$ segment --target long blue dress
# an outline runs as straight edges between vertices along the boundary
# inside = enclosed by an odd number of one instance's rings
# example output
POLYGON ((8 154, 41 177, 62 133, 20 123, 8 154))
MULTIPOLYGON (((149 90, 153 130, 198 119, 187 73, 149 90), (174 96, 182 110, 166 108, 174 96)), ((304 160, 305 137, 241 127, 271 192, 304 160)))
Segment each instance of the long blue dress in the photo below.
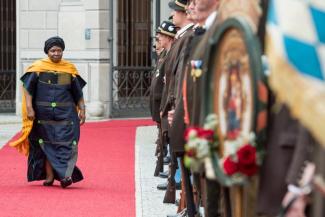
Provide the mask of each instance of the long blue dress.
POLYGON ((72 177, 72 182, 77 182, 83 180, 83 175, 76 165, 78 153, 78 145, 80 134, 80 128, 79 119, 76 107, 78 102, 83 96, 82 89, 87 83, 79 76, 73 76, 67 73, 45 72, 40 73, 32 72, 28 72, 21 77, 24 87, 33 98, 33 107, 35 111, 35 118, 32 130, 29 135, 30 149, 28 160, 28 181, 42 180, 46 178, 45 165, 45 160, 48 159, 54 171, 55 179, 60 180, 67 177, 72 177))

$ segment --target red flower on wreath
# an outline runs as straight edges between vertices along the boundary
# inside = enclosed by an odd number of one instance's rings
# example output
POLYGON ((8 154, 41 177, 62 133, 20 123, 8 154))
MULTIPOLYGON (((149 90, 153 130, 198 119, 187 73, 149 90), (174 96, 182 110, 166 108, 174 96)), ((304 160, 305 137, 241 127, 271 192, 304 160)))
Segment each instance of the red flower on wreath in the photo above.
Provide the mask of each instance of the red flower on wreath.
POLYGON ((255 175, 257 173, 258 169, 258 167, 256 163, 251 163, 253 164, 246 164, 248 165, 243 164, 239 164, 238 167, 239 172, 240 172, 245 175, 249 177, 255 175))
POLYGON ((196 132, 196 136, 199 138, 208 139, 206 140, 213 141, 214 137, 214 131, 196 127, 190 127, 186 129, 185 134, 184 136, 186 141, 190 140, 189 139, 190 133, 194 132, 192 131, 196 132))
POLYGON ((200 128, 194 127, 190 127, 186 129, 184 135, 185 140, 188 141, 189 141, 189 139, 190 133, 194 131, 197 132, 201 129, 200 128))
POLYGON ((256 162, 256 148, 249 144, 247 144, 243 146, 237 151, 237 155, 239 164, 244 164, 246 165, 251 164, 256 162))
POLYGON ((258 167, 256 163, 256 148, 249 144, 246 144, 237 151, 238 165, 238 170, 242 173, 248 176, 251 176, 255 175, 258 169, 258 167))
POLYGON ((198 132, 198 137, 208 139, 206 140, 213 141, 214 137, 214 131, 212 130, 200 129, 198 132))
POLYGON ((236 162, 232 160, 232 159, 230 156, 226 158, 223 164, 224 170, 226 174, 230 176, 236 173, 237 171, 238 173, 238 166, 236 162))

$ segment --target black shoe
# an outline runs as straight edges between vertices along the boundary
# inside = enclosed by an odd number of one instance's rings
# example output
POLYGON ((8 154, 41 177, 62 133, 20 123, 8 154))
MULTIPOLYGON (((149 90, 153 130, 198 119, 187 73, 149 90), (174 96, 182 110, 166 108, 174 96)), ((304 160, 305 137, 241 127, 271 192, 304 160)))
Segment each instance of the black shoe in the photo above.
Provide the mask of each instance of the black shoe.
POLYGON ((72 181, 71 177, 67 177, 63 179, 60 181, 60 183, 62 188, 65 188, 71 185, 72 183, 72 181))
POLYGON ((168 171, 164 171, 166 172, 160 172, 159 175, 160 178, 168 178, 168 171))
POLYGON ((43 186, 52 186, 54 182, 54 178, 50 181, 46 180, 43 182, 43 186))
POLYGON ((164 157, 163 162, 166 166, 167 165, 170 163, 170 158, 171 157, 168 156, 164 157))
POLYGON ((158 190, 166 190, 168 185, 168 182, 163 182, 165 183, 158 184, 157 187, 158 190))

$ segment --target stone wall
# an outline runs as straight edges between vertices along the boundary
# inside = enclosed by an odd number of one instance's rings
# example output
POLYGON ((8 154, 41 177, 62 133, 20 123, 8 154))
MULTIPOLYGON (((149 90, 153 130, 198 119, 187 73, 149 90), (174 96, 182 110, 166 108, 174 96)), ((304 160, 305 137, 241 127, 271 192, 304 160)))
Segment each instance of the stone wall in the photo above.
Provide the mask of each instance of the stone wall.
MULTIPOLYGON (((37 59, 46 57, 43 51, 44 41, 49 37, 58 35, 64 39, 66 44, 66 49, 64 52, 64 58, 73 62, 77 67, 81 75, 88 83, 84 90, 84 94, 87 108, 87 115, 92 118, 100 118, 107 117, 108 97, 109 92, 108 87, 108 78, 110 65, 109 48, 109 44, 107 40, 109 36, 109 0, 18 0, 17 9, 17 77, 19 78, 30 64, 37 59)), ((19 115, 21 108, 21 89, 19 88, 17 92, 17 112, 19 115)), ((20 85, 19 80, 16 84, 20 85)))
MULTIPOLYGON (((109 95, 110 93, 109 82, 111 63, 110 51, 108 39, 111 33, 109 27, 111 15, 110 3, 114 1, 114 8, 119 1, 111 0, 17 0, 17 79, 21 76, 28 66, 35 60, 46 57, 43 51, 44 42, 47 38, 58 35, 64 39, 66 44, 66 49, 64 52, 64 58, 73 62, 77 67, 81 75, 88 83, 84 90, 84 94, 87 108, 87 117, 94 119, 107 118, 109 115, 109 95)), ((161 17, 161 21, 167 19, 170 14, 167 1, 161 0, 160 3, 161 17)), ((21 113, 21 88, 17 88, 16 104, 17 115, 21 113)), ((116 44, 116 32, 112 35, 116 44)), ((17 81, 17 87, 21 86, 19 79, 17 81)), ((116 11, 114 11, 114 19, 116 19, 116 11)), ((155 0, 152 3, 157 4, 155 0)), ((153 20, 155 16, 153 13, 153 20)))

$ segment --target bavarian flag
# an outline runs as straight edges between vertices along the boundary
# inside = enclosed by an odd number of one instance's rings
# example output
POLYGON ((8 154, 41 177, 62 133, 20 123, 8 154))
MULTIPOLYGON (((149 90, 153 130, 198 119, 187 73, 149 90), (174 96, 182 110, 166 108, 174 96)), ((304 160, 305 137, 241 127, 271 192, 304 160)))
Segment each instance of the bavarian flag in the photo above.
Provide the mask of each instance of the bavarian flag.
POLYGON ((271 88, 275 93, 280 101, 288 105, 292 112, 293 116, 299 119, 302 124, 309 129, 316 139, 325 147, 325 135, 324 131, 325 127, 325 0, 270 0, 269 7, 267 25, 266 50, 270 65, 271 72, 269 80, 271 88))

